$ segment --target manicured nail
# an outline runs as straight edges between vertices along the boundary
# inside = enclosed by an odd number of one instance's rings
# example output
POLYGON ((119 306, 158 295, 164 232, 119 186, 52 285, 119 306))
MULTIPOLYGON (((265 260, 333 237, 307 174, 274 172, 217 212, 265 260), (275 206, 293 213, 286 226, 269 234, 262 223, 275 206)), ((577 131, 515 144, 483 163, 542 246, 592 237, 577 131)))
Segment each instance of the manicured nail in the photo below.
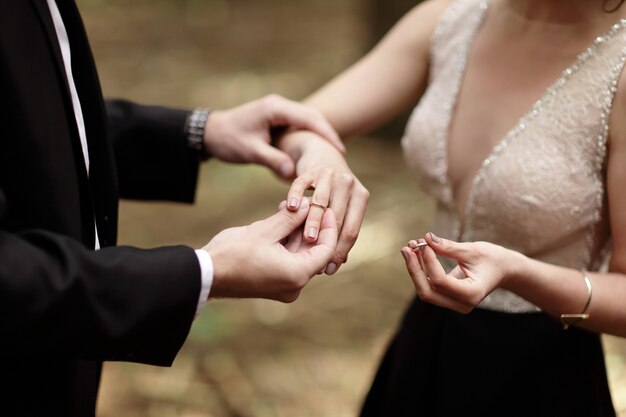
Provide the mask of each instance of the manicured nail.
POLYGON ((299 201, 295 198, 292 198, 289 202, 289 208, 293 209, 297 208, 298 202, 299 201))
POLYGON ((432 241, 436 243, 441 243, 441 239, 431 232, 429 232, 430 236, 432 241))
POLYGON ((305 198, 301 201, 299 209, 304 211, 309 209, 310 204, 307 198, 305 198))
POLYGON ((407 262, 408 262, 409 259, 407 254, 406 254, 404 250, 401 250, 401 253, 406 263, 407 262))
POLYGON ((317 237, 317 232, 315 228, 316 227, 309 227, 307 234, 308 237, 314 239, 317 237))
POLYGON ((329 263, 326 268, 325 273, 328 275, 332 275, 336 273, 337 269, 338 269, 336 264, 334 263, 329 263))

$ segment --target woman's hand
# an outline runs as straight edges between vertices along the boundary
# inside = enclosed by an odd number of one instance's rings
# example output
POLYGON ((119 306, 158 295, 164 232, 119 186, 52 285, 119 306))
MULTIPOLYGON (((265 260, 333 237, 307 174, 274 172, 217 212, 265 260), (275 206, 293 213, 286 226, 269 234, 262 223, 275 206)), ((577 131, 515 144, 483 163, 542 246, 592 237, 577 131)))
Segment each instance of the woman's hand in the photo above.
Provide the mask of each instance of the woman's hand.
POLYGON ((332 260, 328 264, 325 271, 328 275, 334 274, 341 265, 347 260, 348 254, 355 243, 363 221, 369 196, 369 192, 354 175, 348 166, 342 154, 334 147, 313 133, 301 131, 290 133, 283 138, 280 146, 286 148, 288 153, 292 154, 297 162, 296 167, 297 177, 290 188, 287 199, 288 209, 294 211, 298 209, 307 190, 311 189, 315 190, 311 198, 311 207, 305 225, 303 235, 306 242, 312 243, 316 241, 318 237, 321 223, 326 207, 331 208, 335 214, 339 233, 339 238, 336 250, 332 260))
POLYGON ((428 233, 423 240, 409 242, 409 246, 403 248, 401 252, 406 262, 407 268, 413 281, 419 297, 424 301, 465 314, 470 312, 492 291, 504 285, 508 276, 522 255, 500 246, 485 242, 477 242, 459 243, 437 237, 433 233, 428 233), (447 275, 436 255, 452 259, 459 264, 447 275))

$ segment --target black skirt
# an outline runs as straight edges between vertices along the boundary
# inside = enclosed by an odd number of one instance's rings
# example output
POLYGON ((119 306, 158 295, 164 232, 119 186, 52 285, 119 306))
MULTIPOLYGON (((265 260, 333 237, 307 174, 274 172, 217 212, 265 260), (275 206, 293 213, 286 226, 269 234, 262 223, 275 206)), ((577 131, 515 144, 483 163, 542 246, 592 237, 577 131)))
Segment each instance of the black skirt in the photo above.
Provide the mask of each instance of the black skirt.
POLYGON ((574 328, 564 331, 558 321, 542 313, 524 314, 510 314, 477 309, 467 316, 433 306, 416 299, 410 307, 398 332, 387 350, 361 412, 361 417, 435 417, 483 416, 566 417, 615 417, 608 385, 600 337, 596 334, 574 328))

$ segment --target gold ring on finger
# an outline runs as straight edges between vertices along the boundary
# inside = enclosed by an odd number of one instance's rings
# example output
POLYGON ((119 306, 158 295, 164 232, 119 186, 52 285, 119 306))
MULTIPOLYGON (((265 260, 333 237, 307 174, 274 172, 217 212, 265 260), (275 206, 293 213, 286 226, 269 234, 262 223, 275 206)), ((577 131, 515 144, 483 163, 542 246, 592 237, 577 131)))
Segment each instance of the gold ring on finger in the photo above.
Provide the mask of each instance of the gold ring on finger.
POLYGON ((309 205, 319 207, 325 210, 327 209, 327 206, 323 204, 319 203, 315 201, 312 201, 309 205))

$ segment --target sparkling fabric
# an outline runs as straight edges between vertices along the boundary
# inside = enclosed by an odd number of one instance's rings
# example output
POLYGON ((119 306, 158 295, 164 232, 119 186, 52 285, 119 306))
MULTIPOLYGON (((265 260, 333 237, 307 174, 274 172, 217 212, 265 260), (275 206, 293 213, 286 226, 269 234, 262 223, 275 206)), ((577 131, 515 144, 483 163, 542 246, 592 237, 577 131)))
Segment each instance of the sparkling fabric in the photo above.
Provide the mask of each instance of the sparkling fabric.
MULTIPOLYGON (((433 36, 429 86, 409 121, 402 143, 407 162, 425 189, 438 200, 438 209, 433 231, 441 236, 462 241, 487 241, 504 246, 545 262, 578 269, 598 270, 610 251, 610 237, 606 210, 605 173, 608 121, 616 88, 626 57, 626 20, 616 22, 609 32, 601 35, 589 46, 518 122, 492 151, 474 178, 463 218, 458 215, 448 177, 447 158, 447 141, 449 126, 465 69, 469 49, 489 7, 489 2, 482 0, 457 0, 444 13, 433 36)), ((496 290, 481 303, 480 308, 516 313, 539 311, 537 307, 518 296, 504 290, 496 290)))

